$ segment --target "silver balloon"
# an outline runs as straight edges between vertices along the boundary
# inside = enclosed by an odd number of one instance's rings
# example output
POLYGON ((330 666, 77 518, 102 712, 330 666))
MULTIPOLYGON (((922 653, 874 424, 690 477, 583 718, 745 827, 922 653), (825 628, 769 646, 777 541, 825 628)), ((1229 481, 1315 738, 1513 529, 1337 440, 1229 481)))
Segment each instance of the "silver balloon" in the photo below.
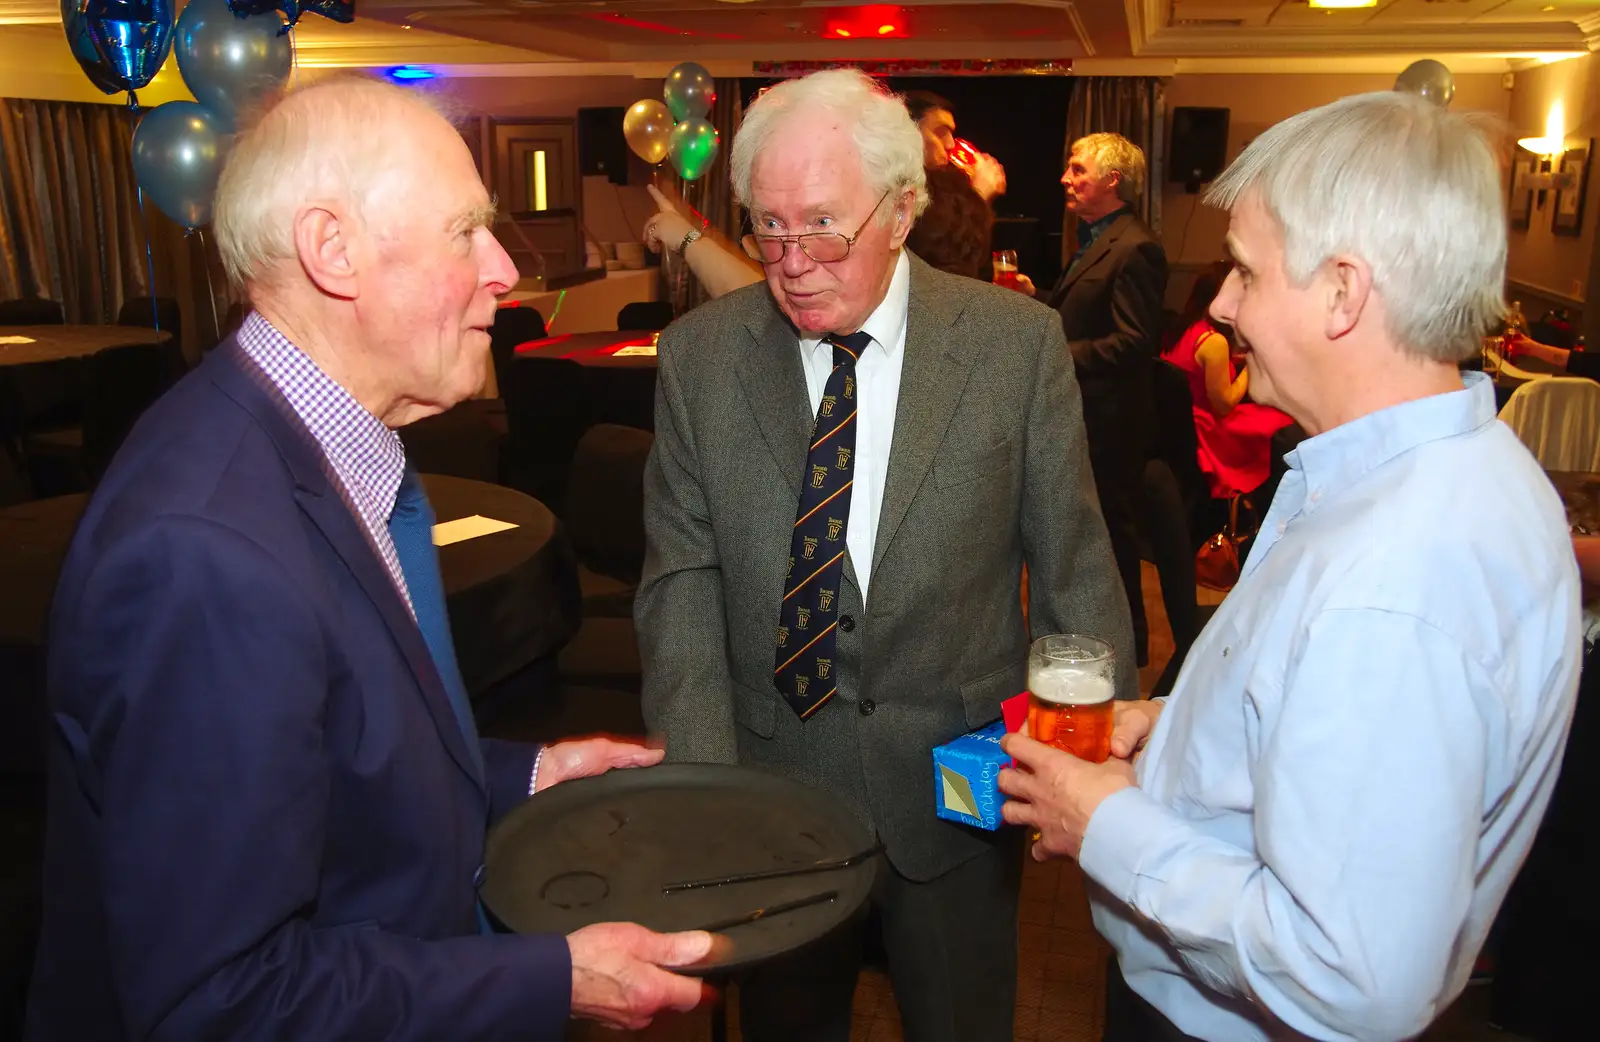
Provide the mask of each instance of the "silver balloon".
POLYGON ((237 127, 239 116, 256 102, 280 87, 288 79, 292 63, 292 47, 283 22, 276 10, 241 18, 232 13, 226 0, 191 0, 177 21, 175 49, 182 77, 196 99, 216 116, 223 132, 231 132, 237 127))
POLYGON ((1432 59, 1423 59, 1411 64, 1397 78, 1394 90, 1414 93, 1441 107, 1448 107, 1454 97, 1455 89, 1452 72, 1442 63, 1432 59))
POLYGON ((225 138, 209 110, 194 102, 172 101, 145 112, 132 139, 132 160, 137 183, 155 205, 176 222, 190 230, 210 222, 214 192, 224 158, 225 138))

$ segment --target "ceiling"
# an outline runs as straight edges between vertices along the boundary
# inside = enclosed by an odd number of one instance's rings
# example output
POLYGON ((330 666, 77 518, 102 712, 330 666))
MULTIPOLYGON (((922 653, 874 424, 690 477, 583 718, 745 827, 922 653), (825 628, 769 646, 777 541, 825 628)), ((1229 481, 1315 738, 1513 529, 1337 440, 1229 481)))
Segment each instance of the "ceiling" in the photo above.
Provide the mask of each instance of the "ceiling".
MULTIPOLYGON (((895 4, 832 3, 825 0, 357 0, 358 20, 345 26, 308 14, 295 30, 299 59, 306 66, 426 64, 469 75, 661 74, 671 64, 694 57, 722 76, 749 72, 751 61, 820 61, 840 59, 1068 59, 1082 73, 1340 69, 1348 72, 1393 69, 1400 58, 1445 57, 1456 71, 1500 71, 1600 47, 1600 0, 1379 0, 1371 9, 1318 11, 1302 0, 910 0, 895 4)), ((0 42, 23 33, 59 40, 59 0, 0 0, 0 42)))

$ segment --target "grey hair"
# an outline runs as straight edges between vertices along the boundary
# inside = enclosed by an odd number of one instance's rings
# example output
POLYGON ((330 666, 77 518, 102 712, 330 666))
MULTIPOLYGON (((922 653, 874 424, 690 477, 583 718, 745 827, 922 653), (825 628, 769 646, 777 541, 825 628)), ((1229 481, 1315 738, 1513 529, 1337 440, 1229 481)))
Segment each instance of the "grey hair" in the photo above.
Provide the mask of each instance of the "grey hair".
POLYGON ((1256 200, 1276 222, 1283 237, 1285 274, 1294 285, 1305 286, 1323 264, 1340 253, 1357 256, 1371 266, 1374 291, 1384 300, 1389 335, 1413 357, 1456 363, 1478 352, 1481 337, 1502 315, 1507 246, 1506 221, 1499 169, 1491 136, 1504 132, 1497 120, 1482 114, 1452 114, 1419 96, 1391 91, 1349 97, 1286 119, 1256 138, 1207 191, 1206 204, 1231 210, 1248 197, 1256 200))
POLYGON ((1069 152, 1081 150, 1095 165, 1102 177, 1114 172, 1120 175, 1117 191, 1119 198, 1125 202, 1137 203, 1142 199, 1147 170, 1146 157, 1141 149, 1123 136, 1114 133, 1102 132, 1087 135, 1073 142, 1069 152))
POLYGON ((230 282, 238 289, 269 280, 281 265, 295 257, 294 222, 298 210, 312 200, 338 200, 349 204, 358 220, 368 222, 377 211, 374 202, 382 194, 394 195, 402 173, 426 162, 426 157, 405 154, 392 120, 382 118, 387 105, 450 118, 433 97, 359 74, 343 73, 318 79, 309 86, 272 96, 247 118, 220 175, 214 198, 214 227, 218 249, 230 282))
MULTIPOLYGON (((737 202, 746 207, 751 205, 751 173, 756 154, 766 147, 777 128, 795 114, 820 110, 852 119, 852 139, 861 158, 864 176, 876 194, 914 190, 913 218, 921 215, 928 203, 921 134, 901 99, 858 69, 832 69, 785 81, 762 94, 747 110, 733 142, 730 165, 732 185, 737 202)), ((890 210, 879 210, 879 224, 888 222, 890 210)))

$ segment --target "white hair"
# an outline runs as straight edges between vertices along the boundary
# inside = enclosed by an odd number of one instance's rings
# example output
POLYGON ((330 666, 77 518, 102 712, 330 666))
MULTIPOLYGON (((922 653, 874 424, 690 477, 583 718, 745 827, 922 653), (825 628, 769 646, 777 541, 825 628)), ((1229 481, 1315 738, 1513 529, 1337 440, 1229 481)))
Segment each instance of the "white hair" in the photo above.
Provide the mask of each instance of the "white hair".
POLYGON ((1452 114, 1419 96, 1391 91, 1349 97, 1287 119, 1257 137, 1206 193, 1205 203, 1230 210, 1247 198, 1256 200, 1277 223, 1284 241, 1285 274, 1295 285, 1305 286, 1323 264, 1340 253, 1357 256, 1371 266, 1374 290, 1384 300, 1389 333, 1408 354, 1455 363, 1478 352, 1481 337, 1502 314, 1507 245, 1506 221, 1499 169, 1490 137, 1498 123, 1484 114, 1452 114))
MULTIPOLYGON (((740 205, 751 206, 751 171, 756 156, 787 117, 806 112, 823 111, 852 119, 852 138, 860 157, 865 178, 875 193, 914 191, 913 218, 921 215, 928 203, 921 132, 906 110, 903 100, 858 69, 833 69, 787 80, 763 93, 748 109, 733 142, 730 164, 732 187, 740 205)), ((879 210, 879 224, 888 222, 891 210, 879 210)))
POLYGON ((448 118, 433 98, 359 74, 338 74, 267 100, 237 137, 219 179, 214 198, 214 226, 219 252, 231 283, 239 288, 269 280, 280 265, 296 257, 294 226, 296 212, 310 200, 338 200, 350 205, 357 220, 368 221, 375 209, 371 204, 385 188, 398 188, 399 174, 426 164, 428 157, 404 154, 405 137, 395 133, 395 108, 448 118))

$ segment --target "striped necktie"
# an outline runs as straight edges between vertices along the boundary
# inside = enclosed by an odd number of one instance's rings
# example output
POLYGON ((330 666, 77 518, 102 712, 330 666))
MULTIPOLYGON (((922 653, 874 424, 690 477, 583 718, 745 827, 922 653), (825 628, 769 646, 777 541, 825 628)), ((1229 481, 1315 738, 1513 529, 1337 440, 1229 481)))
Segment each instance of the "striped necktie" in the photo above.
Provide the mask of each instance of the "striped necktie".
POLYGON ((863 331, 847 335, 830 335, 835 360, 815 419, 792 540, 776 643, 774 682, 777 690, 804 721, 836 694, 836 628, 853 478, 857 408, 856 361, 873 338, 863 331))

